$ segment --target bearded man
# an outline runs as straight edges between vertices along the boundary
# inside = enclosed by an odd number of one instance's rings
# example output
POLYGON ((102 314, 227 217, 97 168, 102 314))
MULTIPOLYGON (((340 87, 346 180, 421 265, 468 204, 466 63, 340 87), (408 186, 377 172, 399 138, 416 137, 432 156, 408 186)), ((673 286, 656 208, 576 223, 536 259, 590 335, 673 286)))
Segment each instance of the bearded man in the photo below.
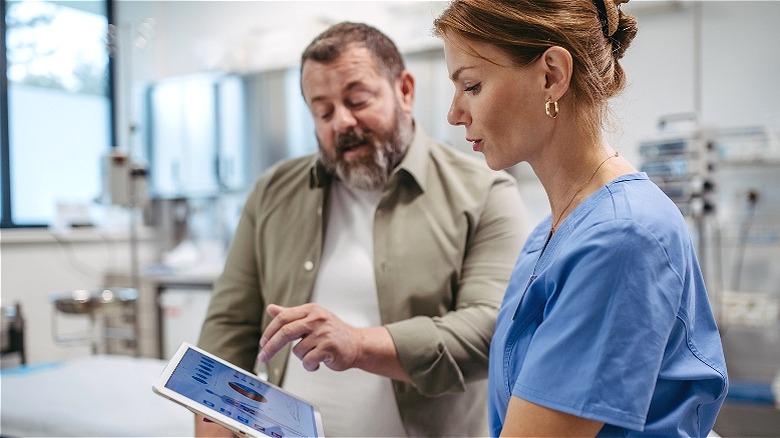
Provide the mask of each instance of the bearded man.
MULTIPOLYGON (((413 120, 414 81, 393 41, 376 29, 361 23, 338 23, 315 38, 301 56, 301 91, 314 119, 319 152, 277 163, 260 177, 244 208, 223 271, 216 284, 198 345, 251 372, 264 364, 269 381, 319 406, 327 436, 487 436, 486 385, 489 346, 499 305, 528 228, 516 183, 507 173, 490 171, 482 161, 430 140, 413 120)), ((230 435, 230 431, 196 416, 196 436, 230 435)))

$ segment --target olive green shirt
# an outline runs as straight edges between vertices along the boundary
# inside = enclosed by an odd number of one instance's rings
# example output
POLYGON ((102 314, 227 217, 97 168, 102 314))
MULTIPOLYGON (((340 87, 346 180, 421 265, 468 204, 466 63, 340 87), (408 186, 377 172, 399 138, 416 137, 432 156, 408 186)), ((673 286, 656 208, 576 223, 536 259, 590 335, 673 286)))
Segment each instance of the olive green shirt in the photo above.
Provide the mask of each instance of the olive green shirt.
MULTIPOLYGON (((486 380, 489 347, 497 313, 515 261, 529 229, 515 180, 508 173, 489 170, 483 161, 432 141, 417 128, 416 137, 399 166, 394 170, 376 212, 374 227, 374 261, 381 320, 392 336, 402 365, 414 383, 393 382, 401 418, 410 436, 487 436, 486 380)), ((308 302, 321 258, 331 178, 317 161, 317 153, 279 163, 261 175, 245 205, 228 253, 224 270, 214 286, 213 297, 200 335, 199 346, 245 369, 254 370, 260 335, 271 319, 264 309, 269 302, 290 307, 308 302)), ((267 362, 269 381, 281 386, 290 345, 267 362)))

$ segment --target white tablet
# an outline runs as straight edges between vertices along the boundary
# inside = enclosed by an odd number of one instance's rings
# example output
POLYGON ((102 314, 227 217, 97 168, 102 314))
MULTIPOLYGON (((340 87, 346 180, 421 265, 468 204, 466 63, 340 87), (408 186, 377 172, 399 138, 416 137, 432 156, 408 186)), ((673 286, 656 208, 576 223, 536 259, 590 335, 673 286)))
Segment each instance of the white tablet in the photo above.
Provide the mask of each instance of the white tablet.
POLYGON ((155 392, 244 436, 299 437, 324 437, 320 414, 315 406, 254 375, 247 372, 228 362, 190 344, 183 342, 152 387, 155 392))

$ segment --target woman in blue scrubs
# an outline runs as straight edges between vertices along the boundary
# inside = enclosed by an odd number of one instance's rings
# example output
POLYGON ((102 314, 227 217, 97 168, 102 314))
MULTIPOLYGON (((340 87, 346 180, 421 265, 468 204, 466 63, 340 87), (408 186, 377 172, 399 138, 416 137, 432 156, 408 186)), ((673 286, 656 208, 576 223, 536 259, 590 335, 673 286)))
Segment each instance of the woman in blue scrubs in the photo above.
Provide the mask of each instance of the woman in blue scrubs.
POLYGON ((447 121, 465 127, 466 137, 493 170, 504 169, 524 161, 530 164, 547 193, 552 215, 536 227, 519 256, 500 312, 490 352, 489 410, 493 436, 706 436, 711 430, 727 391, 728 380, 720 338, 687 225, 678 208, 660 189, 605 141, 602 132, 608 100, 622 90, 626 80, 619 61, 637 33, 636 21, 611 0, 455 0, 434 22, 434 33, 443 39, 448 72, 456 88, 447 121))

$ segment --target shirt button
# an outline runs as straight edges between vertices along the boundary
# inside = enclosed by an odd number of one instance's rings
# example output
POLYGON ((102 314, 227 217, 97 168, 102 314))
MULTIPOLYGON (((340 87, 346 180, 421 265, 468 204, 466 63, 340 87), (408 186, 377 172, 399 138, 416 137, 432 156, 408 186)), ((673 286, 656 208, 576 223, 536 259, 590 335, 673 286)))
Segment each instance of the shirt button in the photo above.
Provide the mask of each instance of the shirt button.
POLYGON ((304 268, 306 271, 310 271, 313 270, 314 266, 314 263, 311 261, 306 261, 304 264, 304 268))

